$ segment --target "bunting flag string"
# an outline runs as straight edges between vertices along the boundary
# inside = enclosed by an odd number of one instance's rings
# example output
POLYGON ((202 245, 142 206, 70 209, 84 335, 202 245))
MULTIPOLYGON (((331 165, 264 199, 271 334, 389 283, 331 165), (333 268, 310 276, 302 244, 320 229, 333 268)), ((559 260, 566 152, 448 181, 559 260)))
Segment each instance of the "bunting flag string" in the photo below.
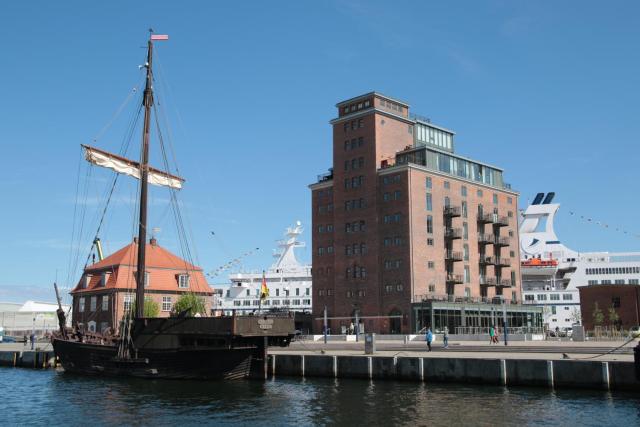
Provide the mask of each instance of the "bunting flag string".
POLYGON ((603 221, 597 220, 591 217, 583 215, 577 212, 573 211, 569 211, 569 215, 575 218, 584 223, 589 224, 595 225, 602 228, 620 233, 629 236, 640 239, 640 234, 629 230, 623 227, 610 224, 603 221))

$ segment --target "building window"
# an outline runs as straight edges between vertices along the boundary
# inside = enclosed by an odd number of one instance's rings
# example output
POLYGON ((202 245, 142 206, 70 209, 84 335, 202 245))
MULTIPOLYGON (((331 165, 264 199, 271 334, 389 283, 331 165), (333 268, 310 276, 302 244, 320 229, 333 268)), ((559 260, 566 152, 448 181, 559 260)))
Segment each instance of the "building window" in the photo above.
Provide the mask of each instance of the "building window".
POLYGON ((79 300, 79 306, 78 311, 80 312, 84 312, 85 306, 85 299, 84 297, 80 297, 79 300))
POLYGON ((428 211, 432 211, 432 197, 431 193, 427 193, 426 196, 426 210, 428 211))
POLYGON ((432 234, 433 232, 433 217, 430 215, 428 215, 427 218, 427 232, 428 234, 432 234))
POLYGON ((467 222, 463 222, 463 237, 466 241, 468 238, 468 224, 467 222))
POLYGON ((90 299, 90 310, 91 312, 95 312, 97 307, 97 296, 92 296, 90 299))
POLYGON ((464 244, 463 247, 463 257, 465 261, 468 261, 469 259, 469 246, 468 244, 464 244))
POLYGON ((461 205, 462 215, 463 218, 467 218, 468 216, 468 212, 467 203, 466 201, 462 201, 461 205))
POLYGON ((465 265, 464 268, 464 283, 470 283, 470 271, 469 266, 465 265))
POLYGON ((182 274, 178 276, 178 280, 179 288, 189 288, 189 286, 190 276, 187 274, 182 274))
POLYGON ((620 308, 620 297, 612 297, 612 307, 615 308, 620 308))
POLYGON ((427 241, 427 245, 430 246, 434 246, 434 239, 430 238, 428 238, 427 241))
POLYGON ((478 189, 477 192, 477 197, 482 197, 483 195, 483 191, 480 189, 478 189))
POLYGON ((434 293, 435 291, 435 284, 429 284, 428 286, 428 290, 430 293, 434 293))
POLYGON ((166 312, 171 311, 172 305, 172 298, 169 296, 163 296, 162 299, 162 311, 166 312))
POLYGON ((462 197, 466 197, 467 195, 467 188, 466 186, 462 186, 461 189, 461 195, 462 197))
POLYGON ((102 287, 106 287, 110 274, 107 272, 103 272, 101 278, 101 285, 102 287))
POLYGON ((427 177, 426 180, 426 187, 427 189, 431 189, 432 187, 432 179, 431 177, 427 177))
POLYGON ((107 295, 103 295, 102 297, 102 301, 101 310, 104 311, 108 311, 109 309, 109 296, 107 295))
POLYGON ((507 203, 511 205, 512 203, 512 197, 507 197, 507 203))
POLYGON ((498 196, 497 194, 493 194, 493 202, 494 204, 498 204, 498 196))
POLYGON ((450 189, 450 182, 448 181, 444 181, 444 188, 446 189, 450 189))
POLYGON ((435 262, 433 261, 428 261, 427 265, 428 269, 434 269, 435 267, 435 262))
POLYGON ((132 302, 134 301, 134 297, 133 294, 126 294, 124 295, 123 306, 125 311, 127 311, 131 310, 132 306, 132 302))

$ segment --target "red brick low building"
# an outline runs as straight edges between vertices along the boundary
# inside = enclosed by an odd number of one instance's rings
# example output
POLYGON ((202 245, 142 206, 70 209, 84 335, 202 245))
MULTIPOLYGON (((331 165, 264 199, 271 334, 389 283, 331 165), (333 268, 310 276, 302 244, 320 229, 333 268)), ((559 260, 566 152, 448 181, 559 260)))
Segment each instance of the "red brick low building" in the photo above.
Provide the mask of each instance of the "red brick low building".
MULTIPOLYGON (((78 284, 71 292, 73 299, 73 310, 72 323, 88 330, 101 332, 109 327, 114 328, 135 300, 137 253, 137 241, 133 242, 104 259, 85 268, 84 273, 78 284)), ((160 308, 159 317, 169 317, 173 306, 182 294, 190 292, 205 298, 206 314, 210 313, 213 291, 206 281, 201 268, 193 265, 171 253, 158 245, 155 239, 151 239, 146 248, 146 262, 145 295, 156 302, 160 308)))
POLYGON ((609 311, 612 307, 619 317, 616 327, 626 329, 640 325, 640 285, 634 285, 626 284, 624 285, 592 285, 579 287, 582 322, 586 330, 593 330, 595 325, 593 315, 595 309, 596 303, 604 316, 604 321, 602 326, 609 326, 611 323, 609 319, 609 311))

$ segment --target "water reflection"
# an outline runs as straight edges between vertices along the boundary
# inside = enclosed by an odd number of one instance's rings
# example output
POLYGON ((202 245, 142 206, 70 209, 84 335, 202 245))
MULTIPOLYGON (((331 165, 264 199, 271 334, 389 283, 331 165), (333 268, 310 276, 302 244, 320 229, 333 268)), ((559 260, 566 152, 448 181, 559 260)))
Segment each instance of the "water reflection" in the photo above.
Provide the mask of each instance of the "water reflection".
POLYGON ((278 379, 267 381, 205 382, 156 380, 158 381, 89 378, 60 373, 2 368, 0 372, 0 392, 5 414, 16 414, 4 420, 10 424, 69 425, 176 425, 245 424, 259 425, 354 425, 363 426, 386 425, 515 425, 519 426, 558 425, 640 425, 639 395, 593 391, 569 390, 554 391, 539 389, 403 382, 323 379, 278 379))

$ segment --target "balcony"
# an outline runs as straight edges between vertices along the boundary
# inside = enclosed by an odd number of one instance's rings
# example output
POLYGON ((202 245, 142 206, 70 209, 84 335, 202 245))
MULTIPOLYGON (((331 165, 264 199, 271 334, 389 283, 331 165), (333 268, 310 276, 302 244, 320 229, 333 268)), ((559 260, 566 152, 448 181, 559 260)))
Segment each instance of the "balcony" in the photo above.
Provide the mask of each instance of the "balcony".
POLYGON ((495 264, 495 260, 494 257, 481 254, 479 258, 479 264, 482 265, 493 265, 495 264))
POLYGON ((497 247, 505 247, 510 245, 510 238, 508 237, 496 237, 494 243, 497 247))
POLYGON ((498 218, 497 214, 495 217, 494 224, 500 227, 504 227, 509 225, 509 217, 507 216, 499 216, 498 218))
POLYGON ((462 212, 460 207, 458 206, 444 206, 443 211, 445 217, 452 217, 450 218, 456 217, 460 217, 462 212))
POLYGON ((320 183, 333 180, 333 168, 330 168, 327 173, 322 174, 317 176, 317 182, 320 183))
POLYGON ((462 229, 458 228, 445 228, 445 239, 453 240, 456 239, 461 239, 462 237, 462 229))
POLYGON ((495 277, 480 276, 479 281, 480 285, 487 286, 496 286, 497 282, 495 277))
POLYGON ((490 224, 494 222, 495 217, 493 213, 478 213, 477 218, 477 222, 481 224, 490 224))
POLYGON ((478 237, 478 243, 482 245, 493 244, 495 240, 495 239, 494 235, 490 234, 479 234, 478 237))
POLYGON ((464 283, 463 276, 459 274, 447 274, 446 281, 447 284, 460 284, 464 283))
POLYGON ((509 288, 512 287, 512 281, 509 279, 500 279, 497 285, 497 286, 505 288, 509 288))
POLYGON ((463 260, 463 256, 462 252, 452 251, 447 251, 445 255, 445 260, 447 261, 456 262, 461 261, 463 260))
POLYGON ((511 260, 510 258, 494 257, 494 265, 500 267, 507 267, 511 266, 511 260))

